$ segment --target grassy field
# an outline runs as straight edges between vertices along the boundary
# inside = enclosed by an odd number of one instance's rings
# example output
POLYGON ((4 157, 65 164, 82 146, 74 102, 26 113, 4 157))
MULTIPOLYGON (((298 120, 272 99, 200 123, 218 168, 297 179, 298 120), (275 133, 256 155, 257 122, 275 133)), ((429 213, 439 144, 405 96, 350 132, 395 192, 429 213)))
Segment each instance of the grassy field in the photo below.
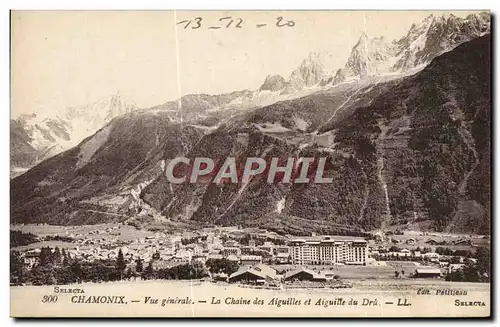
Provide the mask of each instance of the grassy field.
POLYGON ((31 250, 33 249, 45 247, 55 248, 57 247, 61 249, 70 249, 75 247, 77 245, 74 243, 65 242, 59 241, 44 241, 40 242, 32 243, 31 244, 20 246, 13 247, 11 248, 12 250, 21 251, 31 250))
MULTIPOLYGON (((306 268, 314 271, 337 275, 343 279, 350 279, 354 280, 359 279, 394 279, 395 271, 401 272, 403 270, 407 276, 408 275, 418 268, 435 268, 433 267, 423 266, 418 263, 401 261, 395 262, 387 262, 381 261, 379 265, 359 266, 337 266, 307 265, 306 268)), ((292 271, 299 268, 299 266, 293 265, 274 265, 273 267, 279 271, 292 271)))
POLYGON ((82 236, 74 236, 75 239, 81 239, 85 237, 92 239, 116 239, 119 241, 130 241, 139 238, 144 238, 148 236, 152 236, 156 233, 145 230, 138 230, 131 226, 119 224, 102 224, 94 225, 72 226, 39 225, 32 224, 28 224, 24 225, 11 225, 11 230, 18 230, 27 233, 31 233, 41 237, 57 234, 63 236, 68 236, 80 234, 82 236), (103 231, 112 228, 117 227, 112 233, 90 234, 97 231, 103 231))

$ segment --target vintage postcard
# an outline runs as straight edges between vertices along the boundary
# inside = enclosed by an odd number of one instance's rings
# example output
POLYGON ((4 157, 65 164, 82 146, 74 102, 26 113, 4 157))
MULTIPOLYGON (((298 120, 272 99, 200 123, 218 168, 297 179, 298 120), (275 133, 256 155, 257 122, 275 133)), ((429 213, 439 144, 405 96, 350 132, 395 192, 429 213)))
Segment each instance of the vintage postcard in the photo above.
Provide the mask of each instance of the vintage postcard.
POLYGON ((487 317, 491 315, 491 80, 491 17, 489 11, 324 11, 11 11, 10 230, 10 312, 13 317, 487 317))

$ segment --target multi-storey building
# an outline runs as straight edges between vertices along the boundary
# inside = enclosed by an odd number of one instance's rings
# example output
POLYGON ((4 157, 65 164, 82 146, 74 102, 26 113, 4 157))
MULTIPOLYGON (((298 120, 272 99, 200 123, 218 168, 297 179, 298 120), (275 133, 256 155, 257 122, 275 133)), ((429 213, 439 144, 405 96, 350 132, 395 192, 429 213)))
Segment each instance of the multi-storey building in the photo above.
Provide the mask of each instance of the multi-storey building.
POLYGON ((358 238, 346 237, 339 236, 337 237, 324 236, 305 239, 294 239, 290 241, 290 252, 292 264, 303 265, 311 264, 324 265, 331 265, 339 263, 346 264, 365 265, 368 254, 368 244, 366 240, 358 238))
POLYGON ((241 256, 241 249, 237 247, 224 247, 221 252, 223 256, 228 257, 226 256, 233 255, 238 257, 241 256))
POLYGON ((254 255, 242 255, 240 259, 240 262, 242 266, 251 266, 257 264, 262 263, 262 256, 254 255))
POLYGON ((281 245, 275 247, 275 254, 285 254, 289 255, 291 250, 289 246, 281 245))

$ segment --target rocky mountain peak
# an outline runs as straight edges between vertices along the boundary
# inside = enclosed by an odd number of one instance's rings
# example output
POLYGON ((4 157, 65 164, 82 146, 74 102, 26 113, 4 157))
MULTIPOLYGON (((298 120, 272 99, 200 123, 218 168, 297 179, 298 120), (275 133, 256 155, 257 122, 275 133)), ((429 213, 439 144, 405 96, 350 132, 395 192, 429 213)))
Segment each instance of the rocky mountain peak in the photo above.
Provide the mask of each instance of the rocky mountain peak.
POLYGON ((31 149, 29 160, 17 160, 15 163, 23 167, 29 167, 45 159, 55 155, 76 145, 85 138, 94 133, 116 117, 130 112, 138 108, 134 103, 125 99, 119 91, 112 95, 84 106, 78 106, 65 108, 50 116, 37 114, 22 114, 16 119, 12 120, 19 134, 26 135, 17 141, 20 145, 11 151, 19 151, 19 154, 13 153, 14 157, 24 158, 22 153, 23 149, 31 149))
POLYGON ((369 39, 367 34, 366 32, 362 32, 359 38, 357 43, 355 44, 354 48, 358 48, 363 46, 367 44, 368 44, 369 39))
POLYGON ((290 84, 297 86, 304 86, 308 87, 317 84, 323 77, 325 73, 325 69, 322 57, 319 53, 311 52, 307 58, 303 60, 299 68, 293 71, 290 77, 290 84))
POLYGON ((278 75, 268 75, 265 80, 264 82, 259 89, 261 91, 267 91, 265 90, 272 91, 278 91, 283 89, 286 85, 286 81, 282 76, 278 75))
POLYGON ((383 71, 388 62, 388 60, 393 54, 393 47, 392 43, 387 43, 383 37, 369 38, 367 34, 363 32, 355 46, 353 48, 347 62, 345 68, 348 72, 348 75, 352 75, 354 76, 358 75, 362 78, 366 77, 370 75, 377 74, 383 71))
POLYGON ((413 24, 405 35, 401 39, 388 42, 382 37, 370 38, 364 31, 353 48, 344 68, 338 70, 333 78, 329 78, 328 83, 337 84, 351 77, 365 78, 369 76, 399 72, 403 73, 426 64, 439 55, 452 49, 462 43, 483 35, 490 30, 490 15, 486 12, 476 14, 471 14, 464 18, 448 13, 438 16, 431 14, 417 24, 413 24))
POLYGON ((75 107, 69 107, 62 110, 58 115, 70 120, 77 119, 82 119, 88 121, 101 120, 101 122, 106 122, 117 116, 128 113, 139 108, 136 104, 131 101, 124 98, 118 90, 117 92, 110 96, 91 103, 87 105, 75 107))

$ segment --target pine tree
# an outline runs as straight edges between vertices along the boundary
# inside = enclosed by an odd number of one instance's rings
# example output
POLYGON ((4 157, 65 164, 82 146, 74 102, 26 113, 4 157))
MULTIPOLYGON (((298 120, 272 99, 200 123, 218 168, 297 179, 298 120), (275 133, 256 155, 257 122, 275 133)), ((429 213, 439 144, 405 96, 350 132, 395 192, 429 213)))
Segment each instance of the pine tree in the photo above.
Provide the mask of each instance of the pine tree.
POLYGON ((57 247, 56 246, 54 253, 54 263, 58 265, 59 264, 60 264, 62 260, 61 259, 61 253, 59 248, 57 247))
POLYGON ((19 252, 15 251, 11 251, 10 256, 10 282, 16 285, 20 285, 26 280, 26 276, 27 272, 25 267, 24 262, 21 258, 19 252))
POLYGON ((141 273, 143 270, 143 260, 140 258, 139 257, 136 261, 136 269, 135 269, 137 273, 141 273))
POLYGON ((149 279, 154 277, 154 270, 152 265, 153 261, 154 260, 151 260, 145 270, 143 271, 142 276, 143 279, 149 279))
POLYGON ((49 247, 42 247, 40 252, 39 259, 39 265, 41 266, 45 266, 52 262, 51 258, 52 254, 52 253, 49 247))
POLYGON ((124 278, 123 277, 123 273, 126 267, 126 264, 122 250, 120 249, 118 253, 118 255, 116 263, 116 268, 120 274, 120 279, 124 278))
POLYGON ((71 265, 70 267, 70 271, 72 275, 72 277, 76 282, 80 283, 83 278, 83 270, 79 262, 78 261, 74 261, 71 265))
POLYGON ((64 247, 62 251, 63 260, 62 264, 65 266, 68 266, 70 264, 70 260, 69 260, 70 258, 69 253, 65 251, 64 247))

